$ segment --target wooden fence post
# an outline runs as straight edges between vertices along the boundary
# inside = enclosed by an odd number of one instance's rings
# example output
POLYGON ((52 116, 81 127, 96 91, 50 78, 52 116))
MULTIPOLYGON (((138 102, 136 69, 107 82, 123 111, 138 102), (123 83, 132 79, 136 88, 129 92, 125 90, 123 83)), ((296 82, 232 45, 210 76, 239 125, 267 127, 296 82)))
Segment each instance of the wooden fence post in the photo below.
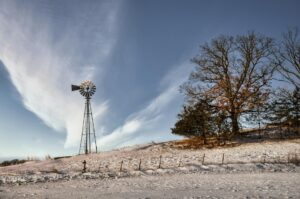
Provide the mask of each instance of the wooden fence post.
POLYGON ((222 164, 224 164, 224 154, 223 152, 222 159, 222 164))
POLYGON ((179 161, 178 167, 181 167, 181 161, 182 163, 181 157, 179 161))
POLYGON ((205 152, 202 159, 202 166, 204 164, 205 156, 205 152))
POLYGON ((142 162, 140 158, 140 160, 138 170, 141 170, 141 162, 142 162))
POLYGON ((118 171, 122 172, 122 169, 123 161, 122 159, 120 166, 120 170, 118 171))
POLYGON ((82 173, 85 173, 86 171, 86 163, 87 163, 85 159, 82 163, 83 163, 83 168, 82 173))
POLYGON ((158 168, 161 168, 161 161, 162 155, 160 155, 159 163, 158 168))

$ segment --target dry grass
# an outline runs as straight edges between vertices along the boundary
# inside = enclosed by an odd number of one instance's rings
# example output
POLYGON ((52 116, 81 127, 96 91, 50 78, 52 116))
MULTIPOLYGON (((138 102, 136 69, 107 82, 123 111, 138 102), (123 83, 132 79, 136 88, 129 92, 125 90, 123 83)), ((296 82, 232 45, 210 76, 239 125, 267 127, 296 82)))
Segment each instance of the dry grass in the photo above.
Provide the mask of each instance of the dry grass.
POLYGON ((183 140, 177 141, 175 141, 171 143, 171 147, 179 149, 193 149, 206 148, 225 147, 232 147, 240 145, 240 144, 234 141, 230 141, 225 139, 226 138, 214 137, 209 137, 205 139, 197 137, 191 137, 193 138, 188 138, 183 140))
POLYGON ((300 129, 295 127, 268 126, 266 126, 259 129, 245 129, 241 130, 240 134, 233 136, 213 136, 205 138, 198 137, 194 137, 188 138, 181 140, 172 142, 170 146, 174 148, 181 149, 197 149, 206 148, 211 149, 209 148, 228 147, 233 147, 238 146, 244 143, 251 142, 260 142, 265 140, 272 141, 278 141, 286 139, 298 139, 300 136, 300 129))

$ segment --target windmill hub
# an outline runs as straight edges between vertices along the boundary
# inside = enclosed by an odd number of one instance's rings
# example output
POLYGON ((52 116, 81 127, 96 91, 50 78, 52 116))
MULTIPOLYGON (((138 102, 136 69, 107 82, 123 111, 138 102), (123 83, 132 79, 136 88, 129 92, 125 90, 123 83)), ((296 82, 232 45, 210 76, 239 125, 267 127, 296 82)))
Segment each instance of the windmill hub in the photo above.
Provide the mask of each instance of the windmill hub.
POLYGON ((85 105, 83 123, 81 139, 79 151, 79 154, 83 153, 88 154, 88 153, 92 153, 93 144, 94 143, 96 154, 97 152, 97 147, 95 131, 92 113, 91 103, 90 102, 91 96, 95 93, 96 89, 96 88, 95 84, 91 81, 87 80, 82 82, 79 86, 77 85, 71 85, 71 90, 74 91, 79 90, 80 94, 85 97, 86 100, 85 105))
POLYGON ((79 87, 80 87, 79 91, 81 95, 82 95, 87 98, 89 98, 95 93, 96 89, 96 88, 95 84, 91 81, 87 80, 87 81, 82 82, 79 87))

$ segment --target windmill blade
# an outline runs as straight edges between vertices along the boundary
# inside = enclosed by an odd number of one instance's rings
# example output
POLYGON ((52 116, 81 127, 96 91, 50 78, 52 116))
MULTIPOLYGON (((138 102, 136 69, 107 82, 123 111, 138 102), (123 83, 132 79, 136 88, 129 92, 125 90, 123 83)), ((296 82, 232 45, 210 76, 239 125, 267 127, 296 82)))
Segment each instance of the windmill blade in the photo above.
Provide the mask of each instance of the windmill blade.
POLYGON ((81 89, 80 88, 80 86, 75 85, 71 85, 71 90, 74 91, 81 89))

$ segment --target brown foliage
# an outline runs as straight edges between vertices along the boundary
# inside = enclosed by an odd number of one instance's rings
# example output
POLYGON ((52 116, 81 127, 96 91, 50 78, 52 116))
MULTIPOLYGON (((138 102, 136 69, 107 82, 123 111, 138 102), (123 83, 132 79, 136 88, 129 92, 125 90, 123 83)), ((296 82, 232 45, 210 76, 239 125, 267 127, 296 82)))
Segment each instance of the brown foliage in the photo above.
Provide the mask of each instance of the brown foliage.
POLYGON ((182 149, 193 149, 206 148, 225 147, 230 147, 237 146, 238 144, 234 142, 227 140, 225 139, 227 138, 213 137, 203 138, 195 137, 191 137, 193 138, 189 138, 177 141, 172 142, 171 146, 175 148, 182 149))

